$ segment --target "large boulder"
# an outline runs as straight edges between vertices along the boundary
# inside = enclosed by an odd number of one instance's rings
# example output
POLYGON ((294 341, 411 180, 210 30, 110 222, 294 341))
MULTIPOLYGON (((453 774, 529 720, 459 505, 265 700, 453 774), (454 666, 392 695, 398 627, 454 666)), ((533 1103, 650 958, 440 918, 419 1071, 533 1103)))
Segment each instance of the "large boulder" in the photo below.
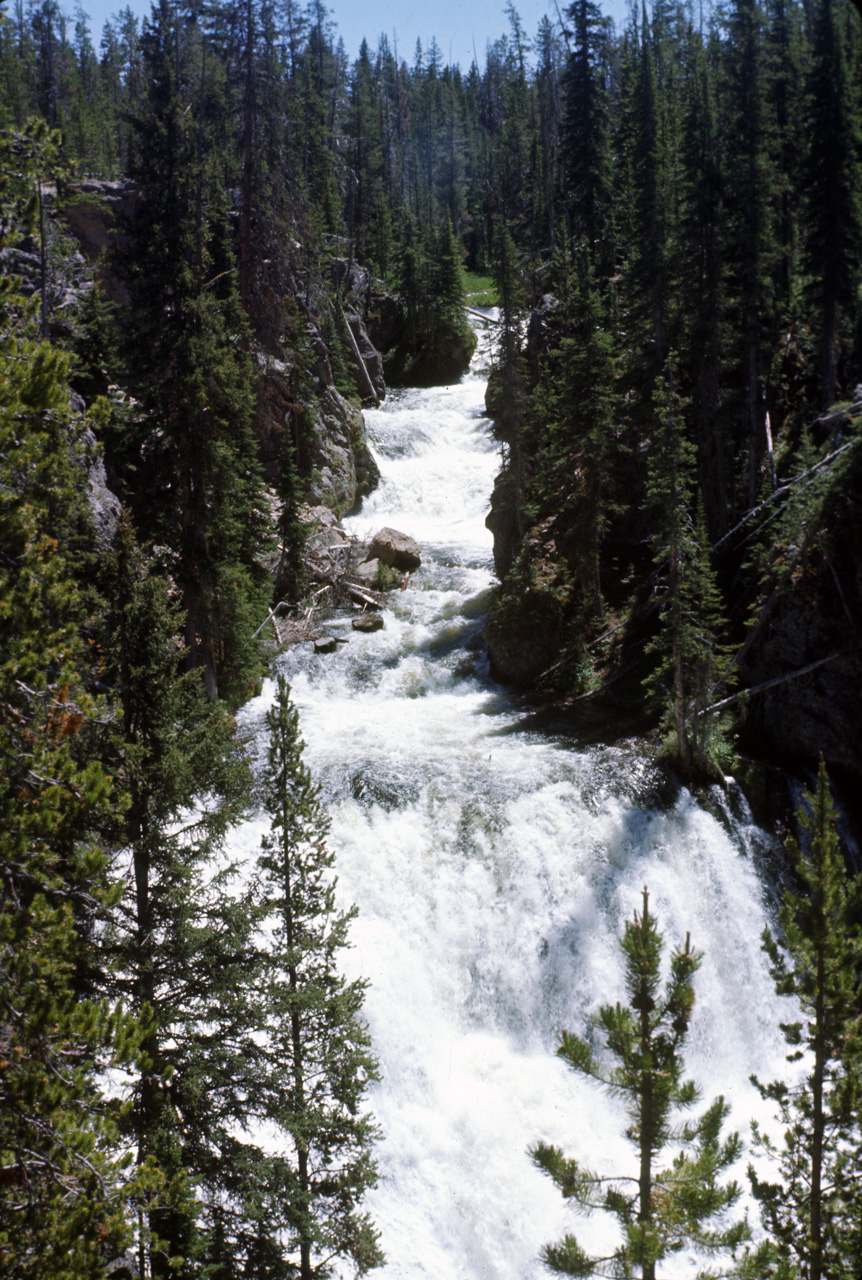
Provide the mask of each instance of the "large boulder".
POLYGON ((327 655, 336 652, 339 642, 337 638, 328 634, 323 634, 314 639, 313 644, 313 650, 316 655, 327 655))
POLYGON ((421 563, 421 556, 419 546, 413 538, 399 531, 387 527, 380 530, 373 538, 366 556, 366 560, 377 559, 387 566, 407 572, 417 569, 421 563))
POLYGON ((352 620, 352 629, 362 633, 372 633, 384 628, 384 621, 379 613, 370 612, 366 612, 359 615, 352 620))

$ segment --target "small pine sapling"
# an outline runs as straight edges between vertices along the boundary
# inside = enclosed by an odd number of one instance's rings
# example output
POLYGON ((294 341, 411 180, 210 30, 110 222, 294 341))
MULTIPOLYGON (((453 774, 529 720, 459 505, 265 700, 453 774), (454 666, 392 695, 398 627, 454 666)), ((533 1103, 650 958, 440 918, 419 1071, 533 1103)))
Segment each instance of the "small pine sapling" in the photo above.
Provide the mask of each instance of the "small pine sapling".
MULTIPOLYGON (((746 1221, 728 1221, 728 1212, 741 1195, 737 1182, 719 1183, 719 1178, 740 1156, 742 1145, 736 1132, 723 1140, 719 1134, 730 1108, 719 1096, 699 1118, 678 1122, 675 1113, 690 1111, 700 1097, 695 1083, 683 1078, 684 1064, 681 1049, 687 1035, 694 1004, 693 978, 702 956, 691 948, 690 939, 672 954, 669 979, 662 989, 661 966, 663 943, 644 888, 642 913, 626 924, 620 945, 625 957, 628 1004, 602 1005, 592 1021, 615 1061, 611 1064, 597 1059, 587 1041, 564 1029, 557 1052, 575 1071, 598 1082, 625 1101, 630 1123, 625 1133, 637 1152, 638 1170, 630 1174, 603 1175, 586 1168, 554 1146, 539 1141, 529 1150, 535 1164, 552 1177, 565 1197, 587 1212, 600 1208, 618 1218, 623 1238, 614 1251, 597 1258, 586 1253, 572 1234, 542 1250, 542 1261, 554 1273, 579 1277, 639 1275, 644 1280, 656 1280, 658 1263, 688 1247, 709 1256, 734 1251, 749 1235, 746 1221), (676 1152, 667 1161, 659 1158, 671 1148, 676 1152)), ((701 1270, 697 1280, 720 1275, 725 1271, 701 1270)))
POLYGON ((794 1086, 783 1080, 755 1084, 763 1097, 774 1102, 785 1134, 778 1147, 754 1124, 755 1147, 775 1161, 778 1177, 773 1182, 748 1169, 753 1191, 769 1241, 747 1261, 746 1276, 778 1276, 782 1267, 816 1280, 862 1274, 862 1184, 859 1173, 862 1156, 862 925, 862 874, 848 875, 835 826, 836 815, 822 758, 815 791, 806 791, 797 813, 803 841, 787 841, 800 892, 786 891, 780 913, 784 951, 767 929, 762 938, 778 993, 796 999, 803 1018, 782 1025, 790 1062, 805 1061, 805 1076, 794 1086))

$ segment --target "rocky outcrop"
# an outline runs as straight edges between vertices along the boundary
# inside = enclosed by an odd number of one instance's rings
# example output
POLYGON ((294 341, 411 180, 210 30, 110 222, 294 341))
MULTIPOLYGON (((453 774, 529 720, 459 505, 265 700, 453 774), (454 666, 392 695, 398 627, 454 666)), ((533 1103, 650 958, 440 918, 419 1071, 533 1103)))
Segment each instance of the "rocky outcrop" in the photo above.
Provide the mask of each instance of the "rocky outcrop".
POLYGON ((511 568, 518 550, 521 540, 516 497, 516 486, 514 477, 508 468, 504 468, 495 478, 491 499, 491 508, 485 520, 485 526, 493 534, 493 550, 495 573, 501 581, 511 568))
POLYGON ((369 332, 384 354, 385 378, 390 385, 423 387, 452 384, 458 381, 468 368, 477 344, 477 336, 464 317, 453 319, 433 315, 427 318, 418 332, 411 331, 405 309, 398 299, 391 298, 377 302, 378 316, 369 326, 369 332))
POLYGON ((393 349, 396 345, 404 329, 404 318, 403 309, 398 299, 389 293, 374 293, 369 299, 365 315, 365 321, 369 338, 377 350, 385 353, 393 349))
POLYGON ((121 501, 109 488, 101 449, 92 432, 88 430, 86 437, 87 498, 97 546, 102 550, 111 546, 119 521, 121 510, 121 501))
POLYGON ((127 228, 132 221, 143 197, 137 185, 129 180, 112 181, 92 180, 81 180, 66 188, 64 193, 63 212, 70 229, 76 238, 86 259, 96 267, 96 276, 104 296, 124 308, 130 304, 128 289, 111 268, 109 249, 117 247, 122 248, 127 241, 127 228))
POLYGON ((388 567, 403 571, 410 572, 421 566, 421 553, 418 545, 412 537, 399 531, 387 527, 380 530, 374 537, 369 545, 366 560, 377 560, 388 567))
POLYGON ((354 545, 352 541, 338 524, 336 515, 323 504, 302 513, 305 522, 310 528, 305 547, 305 563, 306 571, 312 581, 334 585, 344 578, 350 567, 354 545))
MULTIPOLYGON (((289 350, 269 333, 252 352, 258 371, 257 397, 254 426, 266 479, 273 484, 277 478, 284 430, 288 430, 308 442, 306 497, 313 503, 322 503, 341 514, 351 511, 377 485, 380 474, 368 447, 361 410, 335 388, 329 351, 314 321, 307 321, 307 337, 316 383, 316 395, 299 389, 298 367, 308 356, 289 350)), ((119 319, 130 300, 125 284, 112 272, 110 250, 121 246, 143 197, 135 183, 85 180, 66 188, 62 212, 87 261, 93 265, 103 294, 118 305, 119 319)), ((370 341, 357 305, 349 293, 344 315, 378 399, 385 393, 382 358, 370 341)), ((285 277, 280 286, 296 295, 296 282, 285 277)), ((39 265, 38 258, 27 264, 32 275, 39 265)), ((354 282, 357 287, 366 288, 365 277, 354 282)))
POLYGON ((385 368, 388 380, 395 386, 408 386, 427 387, 441 385, 450 385, 459 381, 468 368, 477 344, 476 334, 468 328, 460 329, 441 328, 434 335, 423 336, 417 347, 399 346, 385 359, 385 368))
MULTIPOLYGON (((48 252, 45 259, 44 302, 49 334, 52 340, 67 340, 72 332, 72 319, 83 297, 92 286, 88 265, 81 253, 75 251, 53 252, 52 245, 56 235, 53 227, 48 227, 48 252)), ((17 278, 16 291, 27 298, 41 293, 43 285, 43 264, 38 242, 34 237, 28 237, 18 244, 0 249, 0 274, 17 278)))
POLYGON ((743 674, 746 684, 753 688, 776 679, 783 682, 753 695, 744 730, 744 742, 759 754, 765 753, 775 759, 816 759, 821 752, 829 766, 842 766, 862 776, 862 663, 859 652, 834 650, 838 640, 832 620, 821 610, 810 610, 788 600, 769 629, 769 636, 745 664, 743 674), (807 669, 824 656, 831 660, 799 677, 792 674, 807 669))
POLYGON ((364 322, 357 311, 347 309, 345 313, 345 320, 349 327, 364 369, 355 371, 355 379, 358 393, 365 399, 365 386, 362 371, 367 374, 377 399, 382 400, 386 393, 383 357, 371 341, 364 322))
POLYGON ((553 666, 559 651, 560 640, 559 629, 554 619, 539 607, 531 608, 528 601, 516 617, 496 617, 492 614, 483 633, 488 647, 492 677, 504 683, 518 685, 529 685, 553 666))
POLYGON ((379 470, 368 447, 362 414, 358 406, 346 400, 332 385, 325 389, 317 402, 305 406, 311 425, 314 438, 312 460, 313 475, 311 489, 314 498, 341 514, 346 514, 354 510, 363 496, 373 491, 379 481, 379 470))
POLYGON ((839 767, 862 776, 862 478, 862 392, 857 392, 856 403, 847 411, 833 413, 810 425, 809 432, 835 456, 834 468, 823 469, 821 497, 811 496, 805 520, 806 533, 795 553, 792 546, 784 552, 785 570, 777 579, 778 589, 767 598, 740 665, 740 676, 751 692, 744 728, 744 741, 753 751, 779 759, 816 761, 821 752, 829 767, 839 767))

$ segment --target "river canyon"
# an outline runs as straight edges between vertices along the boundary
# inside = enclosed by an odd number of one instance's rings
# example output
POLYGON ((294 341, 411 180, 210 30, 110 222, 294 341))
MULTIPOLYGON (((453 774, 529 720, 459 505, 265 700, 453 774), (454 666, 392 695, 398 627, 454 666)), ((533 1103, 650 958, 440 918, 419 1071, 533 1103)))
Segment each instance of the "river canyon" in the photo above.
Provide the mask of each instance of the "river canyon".
MULTIPOLYGON (((480 632, 494 578, 491 537, 483 525, 500 453, 483 410, 490 338, 483 333, 470 372, 455 386, 395 392, 366 418, 382 484, 344 528, 364 539, 385 524, 413 535, 422 547, 423 567, 388 598, 384 630, 365 636, 351 631, 347 612, 330 619, 328 630, 350 641, 325 657, 300 644, 275 660, 289 681, 307 746, 305 758, 328 800, 341 903, 358 905, 348 975, 367 978, 366 1013, 382 1074, 368 1098, 383 1135, 377 1149, 381 1178, 366 1205, 378 1226, 391 1280, 536 1280, 546 1273, 538 1257, 541 1246, 572 1231, 586 1248, 611 1248, 616 1225, 602 1216, 577 1218, 527 1156, 527 1145, 544 1138, 603 1173, 635 1172, 622 1103, 573 1075, 554 1055, 560 1028, 585 1033, 590 1012, 625 995, 619 937, 647 885, 669 954, 689 933, 704 955, 686 1061, 707 1102, 721 1092, 731 1104, 731 1125, 746 1136, 750 1119, 765 1110, 748 1076, 770 1079, 786 1071, 778 1022, 788 1014, 775 994, 760 947, 760 932, 771 916, 767 867, 776 861, 773 839, 756 825, 732 781, 697 799, 683 788, 668 796, 642 739, 584 742, 561 716, 543 715, 490 678, 480 632)), ((263 718, 275 695, 270 679, 241 713, 242 724, 264 750, 263 718)), ((232 839, 232 857, 250 861, 257 855, 263 819, 247 823, 232 839)), ((682 1255, 668 1274, 693 1276, 694 1259, 682 1255)), ((733 1174, 745 1182, 745 1156, 733 1174)))

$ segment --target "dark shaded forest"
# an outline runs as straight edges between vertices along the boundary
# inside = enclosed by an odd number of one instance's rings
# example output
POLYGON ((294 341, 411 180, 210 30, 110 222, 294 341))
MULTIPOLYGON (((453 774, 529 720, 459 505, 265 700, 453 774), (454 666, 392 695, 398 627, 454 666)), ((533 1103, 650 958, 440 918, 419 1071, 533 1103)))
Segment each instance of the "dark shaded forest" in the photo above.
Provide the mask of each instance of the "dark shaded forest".
POLYGON ((377 482, 360 412, 393 385, 452 381, 465 369, 474 345, 463 302, 498 307, 488 408, 503 455, 490 515, 499 585, 486 631, 494 674, 560 706, 599 699, 608 713, 641 716, 677 769, 694 778, 720 776, 732 755, 825 762, 851 782, 862 769, 862 515, 862 22, 848 0, 733 0, 712 9, 659 0, 618 31, 586 0, 529 35, 511 6, 508 31, 469 69, 446 65, 435 41, 405 62, 382 40, 351 63, 323 4, 159 3, 142 23, 127 8, 96 34, 45 0, 0 11, 0 794, 0 1270, 16 1279, 96 1276, 322 1277, 335 1258, 362 1274, 381 1261, 375 1233, 358 1204, 375 1177, 363 1091, 377 1070, 361 1024, 361 986, 338 979, 334 951, 347 935, 325 891, 325 826, 285 690, 274 720, 265 806, 277 830, 250 882, 240 882, 221 856, 226 835, 255 799, 250 767, 233 718, 266 669, 265 624, 276 605, 300 614, 312 584, 304 546, 319 508, 346 515, 377 482), (291 1155, 275 1154, 243 1127, 250 1119, 290 1135, 291 1155), (315 885, 303 923, 291 884, 295 855, 315 885))

